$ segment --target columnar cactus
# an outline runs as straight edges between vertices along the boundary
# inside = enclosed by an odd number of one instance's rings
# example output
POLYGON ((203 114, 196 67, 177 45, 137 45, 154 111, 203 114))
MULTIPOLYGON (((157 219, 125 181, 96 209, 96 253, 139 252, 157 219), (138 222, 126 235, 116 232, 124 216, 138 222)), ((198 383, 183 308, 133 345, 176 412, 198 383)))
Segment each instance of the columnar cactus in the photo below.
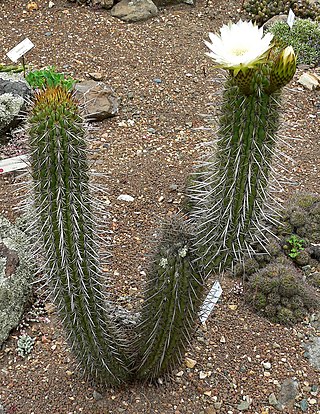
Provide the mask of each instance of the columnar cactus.
POLYGON ((240 21, 236 24, 224 25, 221 30, 221 36, 210 33, 211 43, 205 42, 211 51, 207 54, 221 67, 228 71, 228 77, 225 85, 218 137, 214 147, 214 151, 199 169, 199 178, 191 190, 195 203, 195 208, 192 215, 198 227, 197 245, 198 255, 207 270, 220 270, 241 259, 244 252, 252 250, 252 242, 262 237, 265 229, 261 228, 261 219, 265 213, 265 209, 272 158, 276 145, 276 133, 279 120, 280 98, 280 89, 291 80, 295 72, 296 60, 293 50, 289 47, 278 53, 271 47, 272 34, 263 35, 262 30, 250 23, 240 21))
POLYGON ((92 212, 92 200, 89 183, 89 170, 86 158, 86 149, 85 132, 77 105, 71 93, 61 86, 42 90, 36 95, 29 120, 30 125, 31 171, 34 184, 34 201, 42 236, 51 288, 70 342, 75 353, 87 371, 101 381, 112 384, 116 384, 127 377, 128 373, 125 346, 114 322, 109 320, 105 307, 105 299, 104 284, 100 273, 96 246, 95 227, 92 212))
POLYGON ((85 370, 100 382, 115 385, 134 377, 141 379, 154 379, 169 372, 180 360, 193 330, 199 307, 203 281, 192 265, 193 257, 188 233, 182 224, 172 223, 164 232, 164 238, 159 247, 150 273, 146 298, 138 325, 138 332, 130 336, 130 329, 126 329, 107 297, 100 271, 96 241, 96 228, 91 196, 85 132, 76 102, 65 86, 48 87, 37 93, 31 111, 30 122, 31 172, 34 184, 34 203, 45 254, 47 261, 46 266, 51 289, 70 342, 75 353, 85 370))
POLYGON ((144 379, 160 377, 171 371, 173 367, 179 363, 184 355, 185 349, 191 339, 202 295, 202 278, 193 264, 194 256, 190 242, 192 238, 183 222, 175 220, 164 228, 161 241, 154 256, 152 267, 149 277, 143 309, 136 342, 137 354, 137 376, 144 379))

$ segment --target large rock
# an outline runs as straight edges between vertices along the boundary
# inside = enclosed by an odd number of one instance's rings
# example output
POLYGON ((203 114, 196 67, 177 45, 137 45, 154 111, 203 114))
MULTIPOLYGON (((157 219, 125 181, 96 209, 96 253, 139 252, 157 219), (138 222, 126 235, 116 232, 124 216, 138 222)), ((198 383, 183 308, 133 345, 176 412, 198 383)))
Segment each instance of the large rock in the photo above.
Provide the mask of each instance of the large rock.
POLYGON ((156 5, 150 0, 122 0, 114 6, 111 10, 111 15, 120 19, 126 22, 135 22, 139 21, 146 20, 157 15, 158 13, 158 9, 156 5))
POLYGON ((87 81, 80 82, 75 85, 76 95, 80 102, 83 106, 85 115, 87 120, 98 121, 115 116, 118 112, 119 106, 119 99, 116 95, 113 89, 109 86, 102 82, 97 82, 93 80, 89 80, 87 81))
POLYGON ((31 268, 27 263, 26 236, 23 232, 18 229, 0 214, 0 347, 7 338, 11 330, 17 326, 25 309, 26 305, 30 299, 31 295, 31 283, 33 275, 31 268))
POLYGON ((20 114, 25 108, 25 102, 31 95, 31 90, 21 74, 11 74, 4 72, 0 72, 0 143, 6 140, 5 134, 18 125, 21 121, 20 114))

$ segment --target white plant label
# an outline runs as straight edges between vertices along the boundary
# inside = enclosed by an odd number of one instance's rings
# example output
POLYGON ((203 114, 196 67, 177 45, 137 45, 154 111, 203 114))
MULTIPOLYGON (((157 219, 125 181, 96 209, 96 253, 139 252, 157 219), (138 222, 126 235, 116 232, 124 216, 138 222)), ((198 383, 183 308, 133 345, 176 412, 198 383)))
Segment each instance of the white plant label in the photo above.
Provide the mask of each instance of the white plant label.
POLYGON ((26 38, 12 49, 6 54, 9 58, 9 59, 15 63, 17 62, 19 58, 20 58, 26 53, 31 50, 34 46, 34 44, 27 38, 26 38))
POLYGON ((1 174, 17 170, 25 169, 27 167, 27 163, 24 161, 26 161, 28 156, 26 155, 20 155, 22 156, 18 156, 1 160, 0 161, 0 174, 1 174))
POLYGON ((288 14, 287 23, 289 25, 290 29, 292 29, 295 19, 295 15, 293 11, 291 10, 293 9, 290 9, 288 14))
POLYGON ((218 280, 213 285, 203 303, 199 312, 199 317, 201 324, 205 323, 209 316, 215 305, 218 301, 222 293, 222 288, 218 280))

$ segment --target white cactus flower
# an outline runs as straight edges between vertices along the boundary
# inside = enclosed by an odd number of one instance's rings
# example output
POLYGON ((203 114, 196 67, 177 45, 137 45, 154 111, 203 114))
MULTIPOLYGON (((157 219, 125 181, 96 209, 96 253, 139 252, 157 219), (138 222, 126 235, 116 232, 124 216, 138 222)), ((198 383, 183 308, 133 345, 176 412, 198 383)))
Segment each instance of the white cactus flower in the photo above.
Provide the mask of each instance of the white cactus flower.
POLYGON ((211 33, 208 34, 211 42, 205 41, 206 46, 211 50, 207 55, 213 59, 219 67, 226 69, 233 69, 235 75, 241 70, 245 70, 249 68, 253 68, 258 64, 264 61, 268 52, 272 46, 271 42, 273 37, 272 33, 263 34, 263 29, 258 27, 251 22, 247 22, 240 20, 237 24, 231 23, 222 26, 220 30, 220 35, 211 33))

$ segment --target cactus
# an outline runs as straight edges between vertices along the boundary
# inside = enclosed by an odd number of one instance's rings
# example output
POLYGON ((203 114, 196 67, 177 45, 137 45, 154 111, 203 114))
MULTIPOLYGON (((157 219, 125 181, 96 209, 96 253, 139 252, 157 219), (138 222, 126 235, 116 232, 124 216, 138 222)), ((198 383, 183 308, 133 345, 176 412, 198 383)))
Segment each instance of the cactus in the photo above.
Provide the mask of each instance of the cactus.
POLYGON ((199 308, 202 292, 202 278, 193 265, 193 253, 190 244, 191 237, 188 233, 186 226, 183 222, 176 220, 164 227, 162 238, 154 257, 147 288, 136 342, 137 354, 136 359, 138 363, 136 370, 137 377, 143 379, 153 379, 166 374, 182 360, 186 346, 191 338, 199 308))
POLYGON ((125 320, 135 321, 135 317, 123 316, 106 296, 100 272, 95 233, 96 228, 91 199, 85 132, 76 102, 66 85, 45 88, 36 93, 29 121, 30 126, 31 172, 34 185, 34 203, 47 262, 46 266, 51 290, 73 350, 87 372, 102 383, 116 385, 135 376, 140 379, 153 379, 170 371, 180 360, 191 336, 198 311, 202 288, 202 279, 194 269, 192 263, 193 258, 189 234, 182 222, 176 220, 164 229, 163 239, 156 254, 149 278, 148 288, 137 332, 133 333, 125 320))
POLYGON ((262 24, 272 17, 281 14, 287 14, 291 8, 296 16, 303 18, 309 18, 315 20, 320 20, 320 8, 318 4, 309 0, 278 0, 274 1, 264 0, 247 0, 244 5, 244 10, 252 20, 254 20, 260 24, 262 24))
POLYGON ((303 275, 294 266, 290 261, 285 259, 274 262, 250 276, 246 288, 245 300, 248 304, 252 305, 254 309, 258 311, 275 323, 290 324, 294 324, 300 321, 309 313, 313 310, 319 309, 320 303, 320 297, 303 279, 303 275))
POLYGON ((262 30, 249 23, 241 21, 235 25, 224 26, 221 30, 221 36, 210 34, 211 43, 205 42, 211 51, 208 55, 220 66, 228 70, 229 75, 224 88, 222 110, 217 140, 214 147, 214 151, 205 162, 200 165, 198 179, 191 189, 191 195, 195 205, 192 217, 197 224, 197 245, 198 255, 204 267, 209 271, 221 270, 242 259, 245 252, 253 253, 253 242, 263 239, 266 231, 261 224, 261 220, 266 214, 267 198, 272 159, 276 144, 276 133, 279 121, 280 99, 280 88, 290 81, 295 71, 296 61, 293 49, 289 47, 277 54, 272 50, 272 35, 263 36, 262 30), (252 32, 252 44, 248 45, 247 38, 252 32))
POLYGON ((96 378, 107 383, 116 384, 128 376, 125 346, 114 322, 109 319, 105 309, 106 297, 103 288, 103 281, 100 273, 95 243, 95 224, 92 217, 92 202, 89 184, 89 167, 85 156, 86 148, 85 133, 77 105, 71 93, 62 87, 42 89, 36 95, 29 120, 30 126, 31 167, 34 186, 34 202, 40 226, 51 287, 73 350, 86 369, 96 378))

